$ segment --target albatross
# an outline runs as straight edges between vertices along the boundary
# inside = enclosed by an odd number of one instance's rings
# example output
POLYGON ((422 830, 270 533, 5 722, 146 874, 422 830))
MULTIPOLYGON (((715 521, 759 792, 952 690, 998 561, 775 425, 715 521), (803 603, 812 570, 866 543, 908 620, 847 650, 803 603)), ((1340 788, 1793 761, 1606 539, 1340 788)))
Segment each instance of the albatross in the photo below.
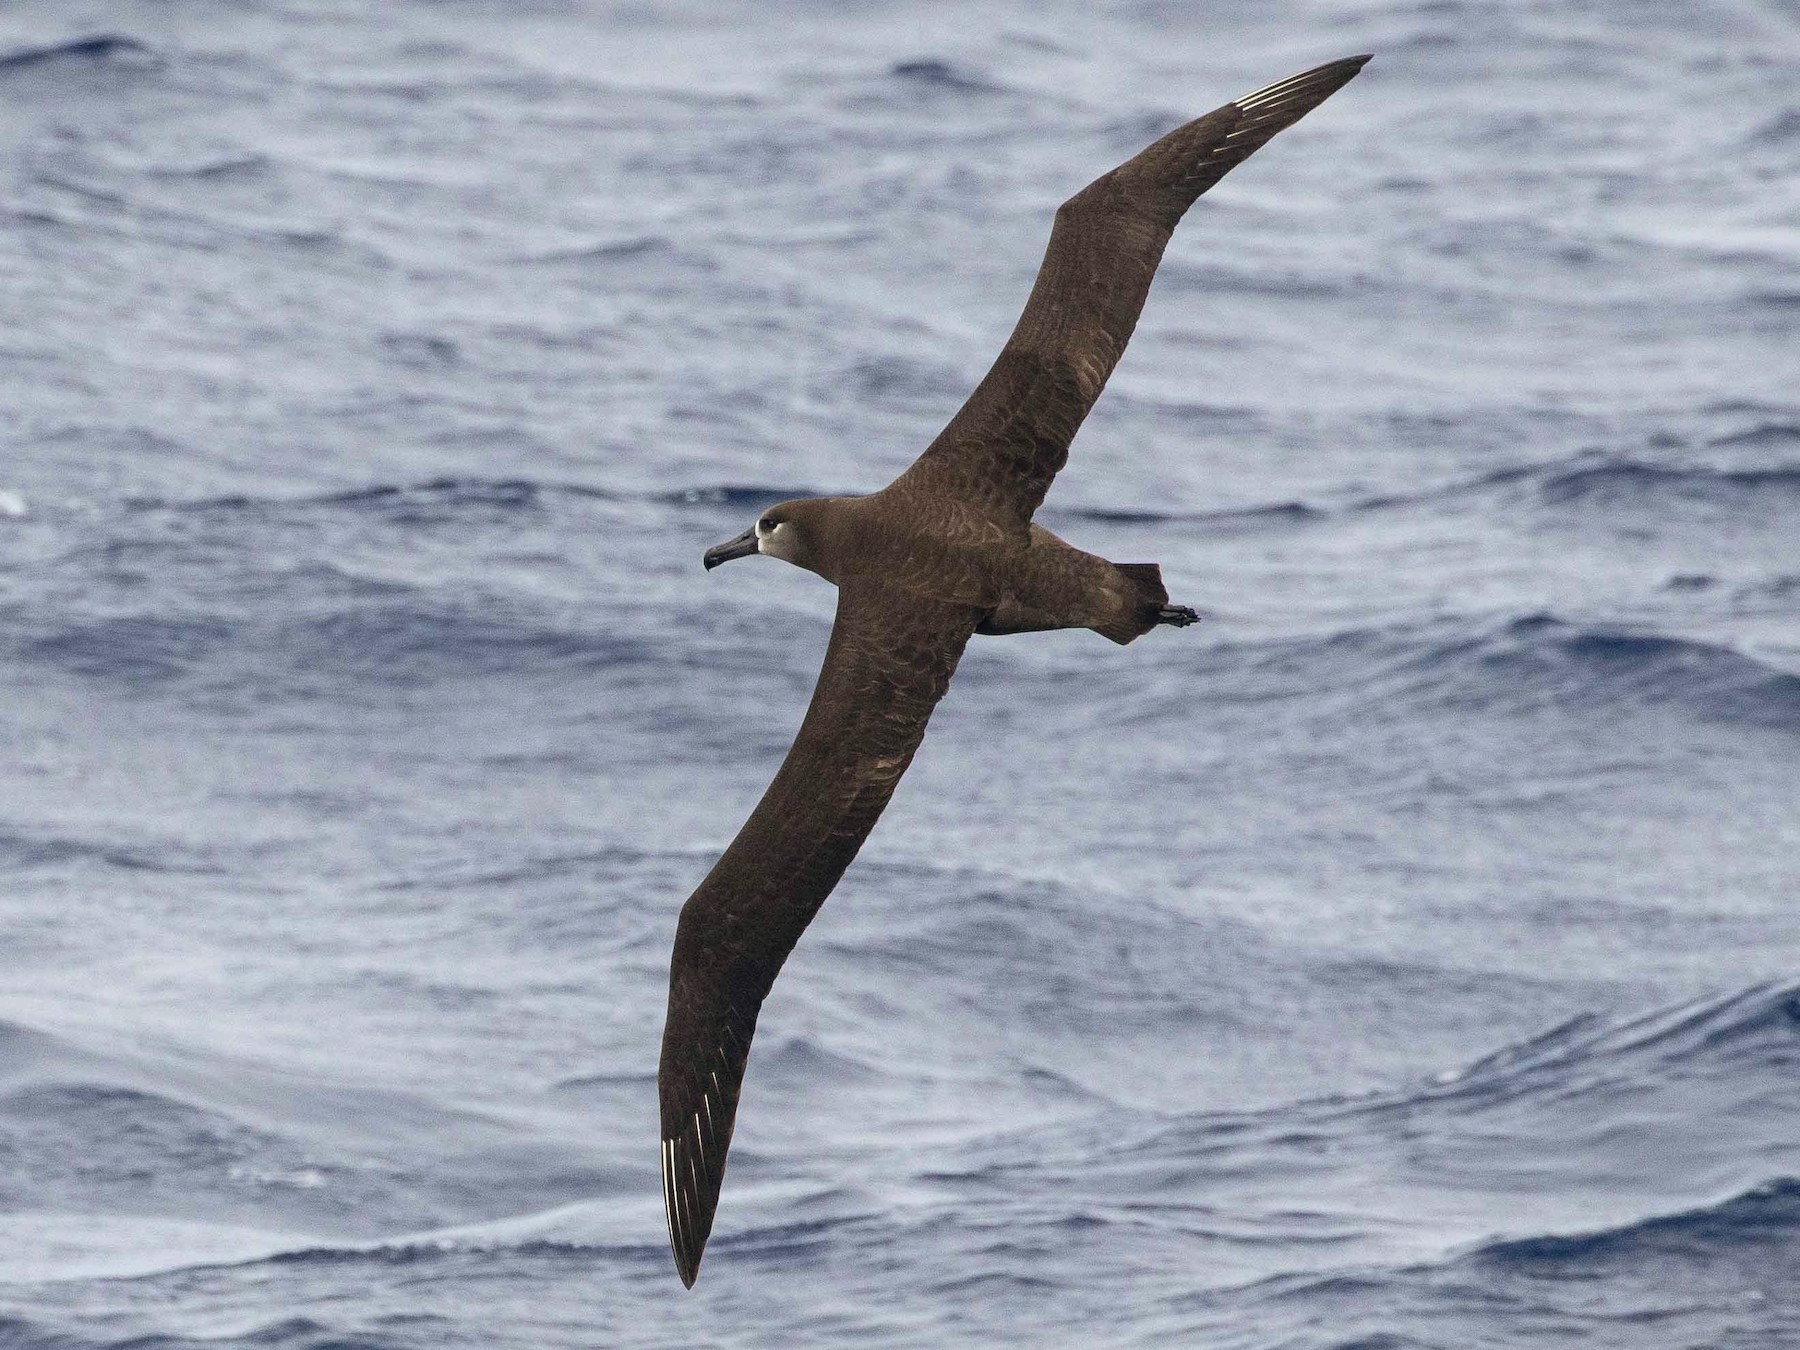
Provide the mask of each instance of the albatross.
POLYGON ((1178 128, 1074 195, 1057 209, 1047 250, 1025 308, 996 362, 943 431, 897 480, 868 496, 794 500, 770 507, 743 534, 704 553, 705 568, 759 553, 811 570, 839 588, 836 615, 815 692, 790 751, 755 810, 679 913, 660 1062, 661 1172, 668 1230, 678 1275, 691 1289, 714 1222, 751 1042, 762 1005, 785 960, 856 854, 905 773, 971 636, 1086 627, 1122 645, 1161 625, 1187 626, 1199 616, 1170 602, 1155 564, 1115 564, 1065 542, 1032 520, 1080 427, 1126 347, 1167 242, 1189 205, 1237 165, 1352 79, 1370 58, 1362 54, 1318 66, 1242 97, 1178 128))

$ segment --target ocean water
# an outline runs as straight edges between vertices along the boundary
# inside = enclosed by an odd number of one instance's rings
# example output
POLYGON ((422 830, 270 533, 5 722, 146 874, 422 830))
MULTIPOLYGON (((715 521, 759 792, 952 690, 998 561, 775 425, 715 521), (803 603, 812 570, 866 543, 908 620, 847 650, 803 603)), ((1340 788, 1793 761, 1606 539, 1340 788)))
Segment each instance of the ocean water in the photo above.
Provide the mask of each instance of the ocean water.
POLYGON ((1800 12, 1791 1, 1456 0, 707 6, 564 0, 22 0, 0 11, 0 1347, 34 1348, 1183 1345, 1269 1349, 1800 1347, 1800 12), (723 1205, 697 1290, 681 1289, 662 1232, 654 1077, 675 914, 766 785, 806 705, 834 602, 817 578, 761 561, 703 574, 698 555, 782 496, 874 489, 912 460, 987 367, 1027 293, 1055 203, 1174 123, 1319 60, 1373 51, 1366 73, 1201 201, 1176 235, 1140 329, 1041 517, 1083 547, 1155 562, 1206 623, 1118 648, 1088 633, 977 640, 893 804, 764 1008, 723 1205))

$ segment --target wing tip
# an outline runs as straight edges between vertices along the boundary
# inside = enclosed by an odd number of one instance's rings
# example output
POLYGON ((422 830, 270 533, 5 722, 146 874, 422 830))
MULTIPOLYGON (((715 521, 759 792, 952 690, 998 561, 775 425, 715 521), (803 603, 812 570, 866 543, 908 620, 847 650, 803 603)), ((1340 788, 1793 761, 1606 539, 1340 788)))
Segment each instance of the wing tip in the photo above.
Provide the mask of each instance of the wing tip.
POLYGON ((679 1138, 664 1138, 661 1143, 661 1165, 666 1217, 671 1251, 678 1274, 685 1288, 692 1289, 695 1285, 706 1239, 703 1234, 696 1240, 691 1228, 692 1197, 683 1190, 676 1167, 676 1151, 680 1143, 679 1138))
POLYGON ((1323 85, 1328 86, 1320 99, 1328 97, 1356 77, 1373 57, 1374 53, 1364 53, 1331 61, 1293 78, 1294 83, 1309 86, 1323 85))
POLYGON ((1297 73, 1234 100, 1233 105, 1242 113, 1272 113, 1279 107, 1302 105, 1292 116, 1296 119, 1353 79, 1373 57, 1374 53, 1365 53, 1333 60, 1297 73))
POLYGON ((716 1216, 736 1111, 736 1097, 755 1020, 728 1007, 716 1025, 722 1037, 709 1055, 671 1054, 666 1029, 664 1056, 658 1075, 661 1100, 660 1168, 670 1249, 683 1286, 693 1289, 716 1216))

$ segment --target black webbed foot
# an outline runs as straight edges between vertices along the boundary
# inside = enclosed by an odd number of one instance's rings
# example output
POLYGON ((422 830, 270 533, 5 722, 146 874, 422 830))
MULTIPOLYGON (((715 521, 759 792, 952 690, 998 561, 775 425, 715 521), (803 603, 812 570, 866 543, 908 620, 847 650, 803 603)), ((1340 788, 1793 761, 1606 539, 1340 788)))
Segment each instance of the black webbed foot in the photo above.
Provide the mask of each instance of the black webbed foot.
POLYGON ((1200 614, 1189 606, 1163 605, 1158 608, 1156 616, 1156 623, 1184 627, 1200 621, 1200 614))

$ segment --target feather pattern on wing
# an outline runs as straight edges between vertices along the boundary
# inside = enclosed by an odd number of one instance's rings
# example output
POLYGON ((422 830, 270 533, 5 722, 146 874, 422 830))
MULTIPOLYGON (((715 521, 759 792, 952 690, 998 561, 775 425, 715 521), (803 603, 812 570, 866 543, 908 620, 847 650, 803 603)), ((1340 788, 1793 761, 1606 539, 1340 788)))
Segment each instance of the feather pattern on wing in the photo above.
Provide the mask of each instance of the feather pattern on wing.
POLYGON ((1071 441, 1126 348, 1167 242, 1187 208, 1234 167, 1353 78, 1369 58, 1358 55, 1317 67, 1256 91, 1180 127, 1070 198, 1057 210, 1048 248, 1023 313, 996 363, 940 435, 896 485, 972 502, 1015 527, 1030 520, 1065 461, 1071 441))
POLYGON ((858 582, 841 588, 836 621, 813 699, 790 753, 748 821, 682 910, 677 930, 659 1076, 664 1197, 672 1249, 683 1282, 692 1286, 717 1206, 749 1048, 762 1002, 791 950, 862 844, 912 759, 930 718, 983 611, 893 587, 858 582))

